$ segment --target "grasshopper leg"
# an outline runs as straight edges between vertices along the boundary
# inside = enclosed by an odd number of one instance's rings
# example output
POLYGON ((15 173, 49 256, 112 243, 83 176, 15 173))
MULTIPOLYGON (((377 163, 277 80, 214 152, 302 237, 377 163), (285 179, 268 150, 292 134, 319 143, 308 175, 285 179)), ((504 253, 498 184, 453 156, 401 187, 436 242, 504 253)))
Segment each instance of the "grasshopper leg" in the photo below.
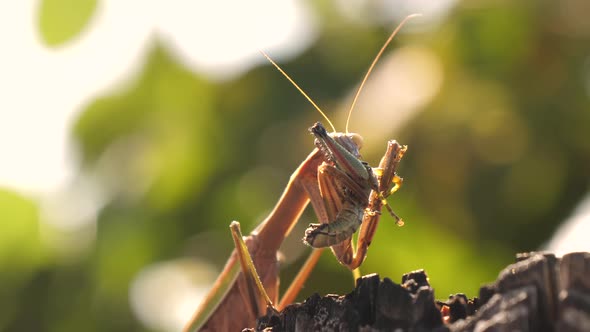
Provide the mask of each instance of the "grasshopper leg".
POLYGON ((387 197, 394 194, 401 186, 403 182, 403 178, 399 177, 398 175, 394 175, 394 176, 391 182, 393 185, 389 192, 381 193, 379 194, 381 201, 382 205, 387 209, 389 213, 396 221, 396 225, 401 226, 405 225, 403 219, 396 214, 388 203, 387 201, 387 197))

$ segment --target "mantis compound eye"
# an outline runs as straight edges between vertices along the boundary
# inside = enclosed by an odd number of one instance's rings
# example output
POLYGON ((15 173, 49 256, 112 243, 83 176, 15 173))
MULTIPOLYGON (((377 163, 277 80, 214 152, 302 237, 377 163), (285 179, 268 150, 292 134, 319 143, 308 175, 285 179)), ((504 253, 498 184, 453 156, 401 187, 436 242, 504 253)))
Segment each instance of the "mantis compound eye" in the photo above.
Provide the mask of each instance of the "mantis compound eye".
POLYGON ((357 146, 359 150, 362 148, 364 141, 361 135, 354 133, 350 133, 346 135, 350 137, 350 138, 357 146))

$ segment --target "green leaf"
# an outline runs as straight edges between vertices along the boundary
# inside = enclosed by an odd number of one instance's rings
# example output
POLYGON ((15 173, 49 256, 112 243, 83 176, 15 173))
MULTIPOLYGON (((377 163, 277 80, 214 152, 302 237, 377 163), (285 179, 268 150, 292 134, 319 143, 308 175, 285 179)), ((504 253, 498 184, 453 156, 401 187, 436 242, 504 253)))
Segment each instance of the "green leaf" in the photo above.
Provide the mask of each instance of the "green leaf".
POLYGON ((3 277, 6 277, 7 270, 13 273, 22 273, 31 269, 42 261, 43 251, 43 246, 41 242, 38 207, 35 202, 7 189, 0 188, 0 271, 3 271, 3 277))
POLYGON ((42 0, 39 11, 39 26, 40 34, 44 42, 50 46, 57 46, 66 42, 80 33, 89 21, 96 8, 97 0, 42 0))

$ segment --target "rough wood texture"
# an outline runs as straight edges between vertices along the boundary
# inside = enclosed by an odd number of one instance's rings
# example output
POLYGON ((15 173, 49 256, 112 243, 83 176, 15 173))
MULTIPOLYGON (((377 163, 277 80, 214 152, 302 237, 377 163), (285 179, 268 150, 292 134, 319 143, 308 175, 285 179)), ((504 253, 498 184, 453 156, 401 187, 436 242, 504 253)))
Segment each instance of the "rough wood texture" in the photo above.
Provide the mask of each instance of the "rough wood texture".
POLYGON ((321 298, 317 293, 302 303, 290 305, 278 314, 269 313, 258 319, 256 328, 246 331, 449 331, 453 332, 476 331, 590 331, 590 253, 571 253, 560 259, 551 254, 526 253, 517 255, 517 262, 503 269, 494 283, 481 287, 479 298, 469 299, 463 294, 454 295, 444 302, 436 301, 425 272, 421 270, 405 274, 400 285, 387 278, 381 280, 377 274, 365 276, 358 280, 356 288, 345 296, 329 295, 321 298))
POLYGON ((495 283, 481 287, 479 301, 482 305, 473 316, 457 322, 451 326, 451 331, 590 331, 590 253, 572 253, 565 255, 560 260, 551 254, 530 253, 517 255, 517 262, 505 268, 499 275, 495 283))

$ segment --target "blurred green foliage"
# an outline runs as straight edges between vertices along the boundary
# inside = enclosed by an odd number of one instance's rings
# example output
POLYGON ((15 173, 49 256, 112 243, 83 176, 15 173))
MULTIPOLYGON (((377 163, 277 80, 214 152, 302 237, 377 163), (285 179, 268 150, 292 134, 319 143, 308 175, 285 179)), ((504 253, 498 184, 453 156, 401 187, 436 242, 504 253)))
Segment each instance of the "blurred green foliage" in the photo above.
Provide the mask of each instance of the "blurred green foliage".
POLYGON ((38 15, 38 26, 40 35, 45 43, 49 46, 58 46, 70 40, 80 33, 83 28, 88 25, 90 19, 95 11, 97 4, 97 0, 41 0, 38 15))
MULTIPOLYGON (((108 198, 97 220, 96 241, 86 255, 73 260, 57 260, 53 250, 42 245, 37 208, 32 200, 4 191, 0 192, 0 330, 25 331, 118 331, 145 330, 129 308, 129 286, 140 270, 151 263, 185 257, 205 259, 221 268, 233 246, 228 229, 230 220, 240 220, 245 231, 252 229, 273 206, 292 172, 314 146, 305 129, 319 118, 304 99, 269 65, 257 68, 231 81, 216 84, 186 69, 161 43, 155 43, 140 74, 125 88, 90 102, 76 121, 72 134, 82 156, 83 172, 94 173, 108 198)), ((394 42, 397 46, 414 43, 430 49, 440 58, 444 71, 444 84, 434 100, 398 132, 390 135, 410 147, 399 172, 406 185, 389 201, 407 223, 403 228, 394 227, 391 218, 384 216, 362 270, 399 281, 401 273, 424 267, 441 298, 452 292, 465 292, 474 297, 480 284, 494 279, 500 268, 511 262, 516 252, 534 250, 547 240, 588 189, 590 174, 590 102, 588 94, 590 31, 559 2, 505 2, 474 7, 467 1, 455 9, 440 27, 433 31, 404 35, 394 42)), ((320 38, 310 49, 282 67, 321 105, 335 105, 357 84, 391 27, 360 26, 325 10, 320 38)), ((351 275, 326 253, 301 296, 313 293, 346 292, 352 288, 351 275)), ((64 18, 59 32, 53 32, 55 16, 49 12, 59 1, 43 1, 40 27, 49 45, 60 43, 85 24, 83 18, 64 18)), ((283 286, 287 285, 303 257, 283 270, 283 286)), ((87 2, 84 11, 87 18, 94 5, 87 2)), ((380 155, 364 155, 374 165, 380 155)), ((314 220, 307 213, 302 225, 314 220)))

